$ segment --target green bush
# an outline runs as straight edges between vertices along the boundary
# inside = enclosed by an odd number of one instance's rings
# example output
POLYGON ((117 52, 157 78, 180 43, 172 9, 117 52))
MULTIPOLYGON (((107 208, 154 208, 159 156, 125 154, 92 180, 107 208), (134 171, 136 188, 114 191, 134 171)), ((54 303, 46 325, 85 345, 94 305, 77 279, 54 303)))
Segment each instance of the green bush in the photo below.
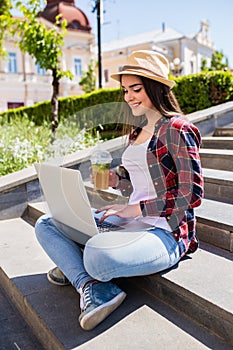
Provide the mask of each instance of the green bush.
MULTIPOLYGON (((233 99, 233 74, 229 72, 219 71, 208 71, 197 74, 173 78, 177 82, 173 90, 182 109, 186 114, 228 101, 233 99)), ((117 103, 122 101, 119 87, 114 89, 101 89, 85 95, 64 97, 59 98, 59 122, 68 118, 73 118, 77 124, 81 126, 92 123, 95 126, 102 123, 105 125, 105 130, 114 128, 112 113, 112 104, 109 108, 106 104, 116 103, 114 113, 119 113, 117 103), (92 110, 90 108, 99 105, 105 105, 103 106, 92 110), (101 114, 103 110, 105 107, 105 117, 101 114), (108 121, 111 125, 106 127, 108 121), (90 122, 90 116, 92 120, 90 122)), ((50 101, 41 102, 29 107, 21 107, 16 109, 12 109, 5 112, 0 112, 0 124, 13 120, 17 117, 23 118, 27 117, 37 125, 43 125, 44 120, 49 123, 50 119, 51 107, 50 101)))
POLYGON ((209 71, 193 75, 189 75, 177 78, 175 78, 176 84, 173 89, 181 108, 186 114, 194 112, 198 110, 202 110, 206 108, 226 102, 233 99, 233 74, 229 72, 219 71, 209 71))
MULTIPOLYGON (((121 98, 120 89, 101 89, 94 92, 79 96, 72 96, 65 98, 59 98, 59 117, 61 121, 68 118, 76 121, 76 125, 81 129, 84 127, 88 128, 96 127, 100 124, 104 125, 106 131, 108 129, 107 125, 109 125, 115 121, 117 122, 120 111, 121 102, 121 98)), ((112 129, 112 126, 109 127, 112 129)))
POLYGON ((232 73, 228 72, 223 72, 219 71, 221 72, 209 72, 208 71, 207 76, 210 82, 209 91, 211 99, 212 105, 217 105, 228 101, 233 100, 233 77, 232 73))
POLYGON ((207 87, 208 81, 207 83, 206 75, 200 75, 190 75, 183 77, 176 78, 176 84, 173 89, 173 90, 183 112, 186 114, 199 110, 207 108, 211 106, 211 102, 207 87))
MULTIPOLYGON (((92 106, 107 103, 116 102, 120 102, 120 89, 102 89, 85 95, 64 97, 59 98, 59 121, 69 118, 73 116, 76 117, 78 112, 80 117, 81 115, 80 111, 88 109, 92 106)), ((13 120, 17 117, 25 118, 26 116, 37 125, 43 125, 43 121, 50 122, 51 105, 51 101, 44 101, 28 107, 22 107, 14 109, 9 110, 4 112, 0 112, 0 125, 7 121, 13 120)))

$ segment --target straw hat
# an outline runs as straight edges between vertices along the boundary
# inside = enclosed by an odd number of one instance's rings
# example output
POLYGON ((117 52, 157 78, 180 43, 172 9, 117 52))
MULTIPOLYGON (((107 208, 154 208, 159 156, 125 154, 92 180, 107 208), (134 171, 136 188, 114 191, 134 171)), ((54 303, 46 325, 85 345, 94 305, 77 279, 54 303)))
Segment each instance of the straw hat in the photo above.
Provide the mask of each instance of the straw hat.
POLYGON ((121 75, 126 74, 136 75, 145 77, 150 79, 155 80, 164 84, 171 88, 175 85, 174 81, 168 79, 169 69, 169 63, 165 56, 157 52, 148 50, 138 50, 140 51, 135 51, 131 53, 127 60, 126 64, 122 68, 122 70, 117 73, 111 75, 111 78, 120 82, 121 75))

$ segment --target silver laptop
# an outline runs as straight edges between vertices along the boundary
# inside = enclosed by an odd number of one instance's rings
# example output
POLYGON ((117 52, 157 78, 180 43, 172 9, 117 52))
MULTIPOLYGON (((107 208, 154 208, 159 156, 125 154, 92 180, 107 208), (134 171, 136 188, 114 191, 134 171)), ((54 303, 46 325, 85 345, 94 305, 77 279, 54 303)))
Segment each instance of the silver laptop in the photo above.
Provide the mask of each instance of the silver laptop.
MULTIPOLYGON (((95 213, 95 209, 91 207, 83 181, 80 171, 49 164, 47 163, 37 163, 35 166, 43 193, 47 204, 47 213, 52 216, 57 227, 67 236, 78 243, 85 244, 90 237, 102 231, 102 227, 97 225, 99 216, 100 218, 103 213, 96 215, 95 213)), ((104 221, 104 230, 121 230, 134 231, 149 228, 148 224, 142 224, 133 220, 117 218, 115 215, 104 221)))

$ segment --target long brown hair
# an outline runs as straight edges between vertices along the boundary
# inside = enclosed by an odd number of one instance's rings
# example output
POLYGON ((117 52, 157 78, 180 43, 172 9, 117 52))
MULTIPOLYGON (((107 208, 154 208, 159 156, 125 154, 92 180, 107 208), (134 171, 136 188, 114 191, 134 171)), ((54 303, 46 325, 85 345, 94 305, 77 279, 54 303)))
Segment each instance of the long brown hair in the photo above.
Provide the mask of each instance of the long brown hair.
POLYGON ((182 115, 183 113, 175 96, 171 89, 166 85, 154 80, 149 79, 144 77, 140 77, 142 81, 143 85, 148 96, 152 103, 159 112, 164 116, 169 118, 175 115, 182 115))

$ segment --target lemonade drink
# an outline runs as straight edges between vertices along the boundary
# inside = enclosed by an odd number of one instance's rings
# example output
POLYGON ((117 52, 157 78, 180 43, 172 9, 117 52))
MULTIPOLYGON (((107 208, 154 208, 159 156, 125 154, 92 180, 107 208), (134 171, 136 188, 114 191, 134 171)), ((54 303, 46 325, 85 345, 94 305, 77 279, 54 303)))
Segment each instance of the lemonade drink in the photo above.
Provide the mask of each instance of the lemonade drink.
POLYGON ((92 173, 94 185, 94 189, 96 190, 101 189, 108 189, 109 185, 109 180, 110 164, 108 163, 104 164, 92 164, 92 173))
POLYGON ((109 185, 109 178, 110 166, 112 159, 111 154, 107 151, 99 149, 93 153, 91 158, 92 168, 92 176, 95 190, 106 189, 108 189, 109 185))

